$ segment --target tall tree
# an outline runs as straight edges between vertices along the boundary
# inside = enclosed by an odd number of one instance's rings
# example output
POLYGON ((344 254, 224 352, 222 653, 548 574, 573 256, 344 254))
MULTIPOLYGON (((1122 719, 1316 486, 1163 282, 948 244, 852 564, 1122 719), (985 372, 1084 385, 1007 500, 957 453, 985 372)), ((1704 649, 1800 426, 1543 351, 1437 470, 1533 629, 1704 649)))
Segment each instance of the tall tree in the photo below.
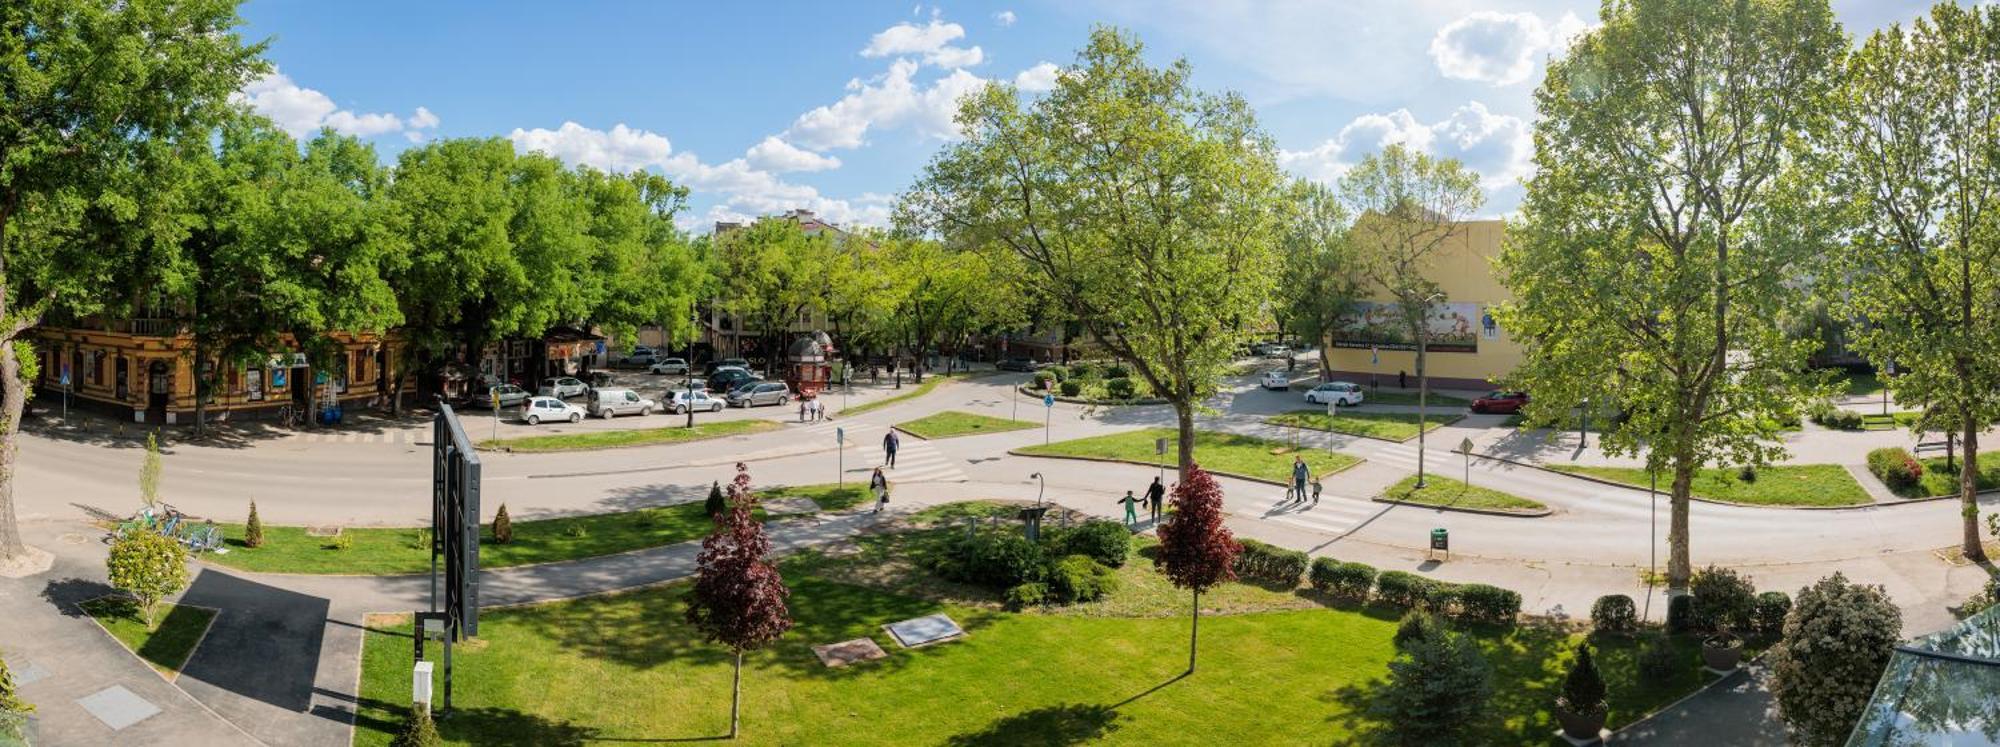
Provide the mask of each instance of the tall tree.
POLYGON ((139 264, 151 236, 171 244, 185 228, 149 192, 178 166, 172 152, 177 141, 206 139, 228 108, 227 98, 263 69, 262 44, 246 45, 233 30, 238 22, 234 0, 23 0, 0 4, 0 567, 29 554, 17 530, 12 492, 19 422, 30 392, 23 359, 33 355, 18 338, 52 310, 81 314, 129 304, 130 278, 119 277, 139 264))
POLYGON ((1805 305, 1797 279, 1825 246, 1823 217, 1810 211, 1810 177, 1800 165, 1804 135, 1822 124, 1846 42, 1824 0, 1642 0, 1606 4, 1601 27, 1579 38, 1537 91, 1536 175, 1527 181, 1520 220, 1510 228, 1498 265, 1516 300, 1500 314, 1525 344, 1527 357, 1510 382, 1535 393, 1528 417, 1546 423, 1588 401, 1615 403, 1626 417, 1605 431, 1599 443, 1610 454, 1645 455, 1648 468, 1671 473, 1668 583, 1683 589, 1691 576, 1688 506, 1695 472, 1709 462, 1760 465, 1783 451, 1764 438, 1754 423, 1788 416, 1814 390, 1804 368, 1812 343, 1786 337, 1782 318, 1805 305))
POLYGON ((729 508, 715 517, 715 530, 705 539, 697 560, 696 578, 688 596, 687 620, 710 641, 728 646, 734 655, 730 739, 738 735, 743 653, 774 641, 793 626, 785 600, 790 594, 770 556, 770 546, 761 523, 754 519, 755 499, 748 472, 740 465, 729 489, 729 508))
MULTIPOLYGON (((455 359, 454 353, 471 342, 481 346, 490 338, 490 322, 480 314, 494 287, 519 276, 508 231, 512 208, 508 185, 514 158, 512 145, 503 140, 452 139, 434 142, 402 152, 387 194, 408 225, 408 252, 389 275, 401 303, 404 360, 396 368, 395 390, 401 392, 406 375, 417 369, 432 370, 455 359)), ((466 347, 466 364, 476 365, 480 347, 466 347)))
POLYGON ((1100 27, 1051 91, 1025 107, 1016 88, 998 81, 963 99, 957 120, 965 138, 939 154, 899 206, 899 223, 939 234, 954 244, 1010 248, 1039 288, 1175 408, 1179 429, 1179 465, 1184 477, 1194 462, 1194 416, 1228 366, 1241 335, 1236 321, 1261 314, 1279 266, 1274 245, 1283 180, 1275 163, 1274 148, 1240 95, 1206 93, 1195 88, 1185 59, 1161 68, 1148 65, 1135 37, 1100 27))
POLYGON ((1963 553, 1972 560, 1986 557, 1979 536, 1979 436, 2000 414, 2000 276, 2000 94, 2000 11, 1941 3, 1906 32, 1900 24, 1875 32, 1849 60, 1826 159, 1834 179, 1833 193, 1847 198, 1857 225, 1834 276, 1843 280, 1823 288, 1853 324, 1854 345, 1879 364, 1896 368, 1888 384, 1900 401, 1927 403, 1926 426, 1957 432, 1965 448, 1960 470, 1963 553))
POLYGON ((1319 369, 1322 380, 1331 376, 1332 334, 1355 297, 1358 273, 1347 238, 1349 217, 1337 194, 1330 187, 1300 179, 1291 186, 1281 241, 1284 282, 1277 285, 1277 307, 1283 320, 1282 328, 1316 344, 1319 348, 1319 369))
POLYGON ((1174 585, 1192 591, 1190 646, 1188 674, 1195 672, 1200 595, 1216 585, 1234 578, 1233 563, 1241 547, 1224 524, 1222 489, 1211 475, 1196 465, 1189 465, 1186 475, 1175 487, 1170 499, 1172 512, 1158 529, 1160 548, 1154 559, 1155 566, 1165 574, 1174 585))
POLYGON ((633 339, 640 325, 658 324, 669 346, 691 339, 694 333, 691 308, 704 291, 711 276, 697 263, 684 234, 673 223, 675 216, 684 208, 688 190, 661 176, 638 171, 623 176, 611 175, 586 168, 576 170, 591 219, 587 232, 594 245, 586 274, 596 285, 587 300, 587 321, 618 340, 633 339))
POLYGON ((767 218, 718 234, 713 241, 723 308, 738 320, 739 326, 756 330, 768 372, 785 350, 785 335, 792 325, 822 297, 837 256, 833 241, 826 232, 808 234, 797 221, 784 218, 767 218))

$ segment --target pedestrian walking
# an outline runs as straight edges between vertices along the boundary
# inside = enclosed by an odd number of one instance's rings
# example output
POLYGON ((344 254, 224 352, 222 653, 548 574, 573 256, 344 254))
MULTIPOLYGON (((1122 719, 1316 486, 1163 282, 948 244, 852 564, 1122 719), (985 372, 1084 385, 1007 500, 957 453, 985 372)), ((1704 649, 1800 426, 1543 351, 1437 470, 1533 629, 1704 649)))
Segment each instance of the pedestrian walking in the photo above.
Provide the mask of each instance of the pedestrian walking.
POLYGON ((885 508, 889 501, 889 484, 880 466, 873 471, 870 481, 870 490, 876 495, 876 505, 874 513, 879 513, 885 508))
POLYGON ((1136 508, 1140 501, 1131 490, 1128 490, 1123 498, 1119 499, 1118 503, 1122 504, 1124 511, 1124 520, 1128 527, 1137 523, 1136 508))
POLYGON ((808 412, 810 408, 810 400, 801 399, 799 403, 799 422, 806 422, 808 417, 808 412))
POLYGON ((812 402, 812 420, 818 422, 824 420, 825 407, 825 403, 815 398, 812 402))
POLYGON ((893 469, 896 465, 897 452, 900 445, 900 439, 896 431, 892 428, 884 437, 882 444, 886 459, 885 463, 887 467, 893 469))
POLYGON ((1323 487, 1322 478, 1316 475, 1312 482, 1312 505, 1316 506, 1319 502, 1323 487))
POLYGON ((1296 456, 1292 469, 1292 492, 1297 502, 1303 503, 1306 498, 1307 483, 1310 477, 1310 469, 1303 460, 1302 456, 1296 456))
POLYGON ((1150 506, 1150 519, 1156 523, 1160 520, 1166 491, 1159 477, 1156 477, 1147 490, 1147 500, 1150 506))
POLYGON ((1399 370, 1398 375, 1398 389, 1407 389, 1407 375, 1406 371, 1399 370))

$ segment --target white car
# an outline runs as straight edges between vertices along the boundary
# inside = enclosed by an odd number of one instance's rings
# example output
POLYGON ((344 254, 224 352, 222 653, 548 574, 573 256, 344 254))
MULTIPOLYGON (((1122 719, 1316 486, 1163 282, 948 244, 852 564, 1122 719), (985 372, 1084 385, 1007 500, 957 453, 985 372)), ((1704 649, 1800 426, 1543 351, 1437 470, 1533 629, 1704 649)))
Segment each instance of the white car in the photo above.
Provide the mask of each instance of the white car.
POLYGON ((1346 382, 1328 382, 1318 385, 1305 394, 1305 401, 1310 404, 1323 404, 1336 403, 1340 406, 1347 407, 1359 405, 1364 401, 1364 393, 1357 384, 1346 382))
POLYGON ((561 421, 565 420, 572 423, 579 423, 587 415, 584 409, 550 396, 537 396, 526 400, 520 412, 520 419, 528 425, 538 425, 543 422, 561 421))
POLYGON ((667 358, 658 360, 648 367, 649 374, 686 374, 689 370, 688 362, 681 358, 667 358))
POLYGON ((1273 344, 1268 347, 1263 354, 1265 358, 1276 358, 1280 359, 1292 357, 1293 351, 1289 346, 1281 344, 1273 344))
POLYGON ((543 383, 537 390, 537 394, 541 396, 549 396, 564 399, 585 394, 590 390, 589 385, 578 379, 571 377, 559 377, 543 383))
POLYGON ((629 389, 615 388, 599 388, 591 391, 587 398, 587 408, 590 413, 608 420, 618 415, 635 413, 645 417, 658 408, 658 404, 653 400, 642 397, 637 393, 629 389))
POLYGON ((667 411, 676 414, 686 413, 691 409, 698 411, 719 412, 726 408, 723 399, 712 397, 704 390, 698 389, 690 394, 684 390, 677 390, 673 392, 666 406, 667 411))
POLYGON ((1270 371, 1263 375, 1260 382, 1261 387, 1268 390, 1289 390, 1291 382, 1287 373, 1280 371, 1270 371))

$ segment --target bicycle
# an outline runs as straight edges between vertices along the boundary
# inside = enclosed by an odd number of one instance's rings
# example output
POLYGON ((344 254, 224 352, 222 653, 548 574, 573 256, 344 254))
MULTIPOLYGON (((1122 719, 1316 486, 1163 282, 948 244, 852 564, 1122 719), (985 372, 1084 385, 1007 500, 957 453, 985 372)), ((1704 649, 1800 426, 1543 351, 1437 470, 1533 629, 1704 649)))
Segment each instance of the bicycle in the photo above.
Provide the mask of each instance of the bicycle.
POLYGON ((280 422, 286 427, 296 430, 302 429, 305 424, 305 414, 304 409, 288 404, 281 407, 279 413, 280 422))

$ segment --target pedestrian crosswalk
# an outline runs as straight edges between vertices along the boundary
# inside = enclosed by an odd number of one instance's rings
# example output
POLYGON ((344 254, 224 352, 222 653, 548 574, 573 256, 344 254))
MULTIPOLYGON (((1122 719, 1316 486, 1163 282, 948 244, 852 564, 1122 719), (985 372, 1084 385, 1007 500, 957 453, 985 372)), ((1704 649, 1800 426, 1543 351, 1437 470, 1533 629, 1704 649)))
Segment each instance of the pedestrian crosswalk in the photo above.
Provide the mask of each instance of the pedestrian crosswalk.
POLYGON ((1313 531, 1337 535, 1346 533, 1380 512, 1383 506, 1355 498, 1324 494, 1316 505, 1309 500, 1302 503, 1287 501, 1284 487, 1268 485, 1268 494, 1261 493, 1236 511, 1238 515, 1292 526, 1313 531))

